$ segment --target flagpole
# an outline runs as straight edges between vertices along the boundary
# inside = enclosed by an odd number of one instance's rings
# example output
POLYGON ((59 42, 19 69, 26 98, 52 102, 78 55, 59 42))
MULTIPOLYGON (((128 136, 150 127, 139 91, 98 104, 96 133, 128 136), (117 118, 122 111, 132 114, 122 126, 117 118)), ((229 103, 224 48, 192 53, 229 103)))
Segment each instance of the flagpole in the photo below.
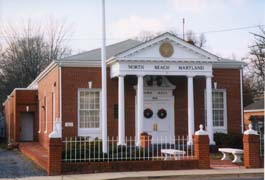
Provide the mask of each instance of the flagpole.
POLYGON ((106 69, 106 38, 105 19, 105 0, 102 0, 102 39, 101 58, 101 65, 102 91, 102 105, 101 109, 102 117, 101 115, 102 121, 102 149, 103 153, 107 153, 108 149, 107 151, 107 88, 106 69))

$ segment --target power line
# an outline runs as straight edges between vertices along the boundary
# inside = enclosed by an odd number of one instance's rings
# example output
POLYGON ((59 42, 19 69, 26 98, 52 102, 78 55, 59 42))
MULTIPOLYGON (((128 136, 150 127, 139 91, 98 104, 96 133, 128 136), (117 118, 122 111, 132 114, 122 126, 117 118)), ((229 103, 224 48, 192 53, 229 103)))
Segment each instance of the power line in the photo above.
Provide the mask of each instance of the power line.
POLYGON ((246 29, 250 29, 257 28, 265 26, 265 25, 256 25, 254 26, 248 26, 244 27, 232 28, 228 29, 216 30, 210 31, 202 32, 203 34, 214 33, 222 32, 233 31, 246 29))
MULTIPOLYGON (((263 24, 260 25, 248 26, 233 28, 224 29, 216 30, 207 31, 198 33, 193 33, 196 35, 204 34, 219 33, 224 32, 237 31, 241 30, 257 28, 264 27, 265 25, 263 24)), ((94 37, 96 38, 84 37, 85 38, 78 37, 74 38, 76 37, 72 38, 64 38, 65 41, 69 41, 70 39, 70 41, 81 40, 101 40, 101 38, 98 38, 94 37)), ((12 36, 0 35, 0 39, 2 39, 10 37, 18 37, 18 38, 22 36, 12 36)), ((105 38, 108 40, 121 40, 125 38, 118 38, 114 37, 112 38, 105 38)), ((182 34, 178 34, 178 33, 175 35, 179 36, 183 35, 182 34)), ((189 33, 185 33, 184 35, 186 35, 189 33)))

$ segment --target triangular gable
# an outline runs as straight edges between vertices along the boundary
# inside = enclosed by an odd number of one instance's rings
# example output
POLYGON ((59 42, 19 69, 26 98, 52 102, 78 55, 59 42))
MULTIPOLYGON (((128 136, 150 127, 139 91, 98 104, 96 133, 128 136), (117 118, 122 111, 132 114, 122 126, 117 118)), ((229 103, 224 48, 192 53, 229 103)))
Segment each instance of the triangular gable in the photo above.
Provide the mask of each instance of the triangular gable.
POLYGON ((166 60, 171 61, 169 60, 176 61, 204 61, 213 62, 218 60, 218 57, 196 46, 190 44, 170 33, 165 33, 161 35, 160 35, 149 41, 143 43, 135 47, 116 55, 115 58, 118 59, 131 60, 129 59, 136 60, 166 60), (164 57, 162 56, 159 48, 164 42, 169 42, 173 47, 173 54, 169 57, 164 57))

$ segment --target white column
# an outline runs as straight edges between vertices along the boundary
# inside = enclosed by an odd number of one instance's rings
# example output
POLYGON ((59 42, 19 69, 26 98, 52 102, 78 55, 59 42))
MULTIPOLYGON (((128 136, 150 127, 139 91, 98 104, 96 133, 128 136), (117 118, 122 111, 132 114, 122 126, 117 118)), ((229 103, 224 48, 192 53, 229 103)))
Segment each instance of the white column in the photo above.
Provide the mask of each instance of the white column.
POLYGON ((140 143, 140 135, 143 131, 143 100, 144 96, 143 83, 143 75, 138 75, 137 92, 137 135, 136 135, 138 142, 135 144, 139 145, 140 143))
POLYGON ((206 99, 207 103, 206 101, 207 109, 207 130, 209 134, 210 144, 214 145, 215 144, 213 136, 213 123, 212 106, 212 78, 211 76, 207 76, 206 79, 206 99))
POLYGON ((118 145, 125 145, 125 126, 124 109, 124 76, 119 76, 118 93, 118 145))
POLYGON ((193 76, 189 76, 187 77, 188 79, 188 145, 192 145, 193 143, 192 136, 194 133, 194 95, 193 90, 194 92, 193 85, 193 76))

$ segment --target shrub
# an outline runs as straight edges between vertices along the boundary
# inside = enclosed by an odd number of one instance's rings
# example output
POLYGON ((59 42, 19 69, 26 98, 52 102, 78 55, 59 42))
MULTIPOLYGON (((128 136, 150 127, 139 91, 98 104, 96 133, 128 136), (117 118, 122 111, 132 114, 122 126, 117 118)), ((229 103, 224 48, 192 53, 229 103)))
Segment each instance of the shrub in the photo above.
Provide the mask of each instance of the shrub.
POLYGON ((243 149, 243 140, 242 140, 243 138, 242 134, 229 134, 219 133, 215 133, 214 136, 214 140, 216 144, 217 148, 234 148, 243 149))

